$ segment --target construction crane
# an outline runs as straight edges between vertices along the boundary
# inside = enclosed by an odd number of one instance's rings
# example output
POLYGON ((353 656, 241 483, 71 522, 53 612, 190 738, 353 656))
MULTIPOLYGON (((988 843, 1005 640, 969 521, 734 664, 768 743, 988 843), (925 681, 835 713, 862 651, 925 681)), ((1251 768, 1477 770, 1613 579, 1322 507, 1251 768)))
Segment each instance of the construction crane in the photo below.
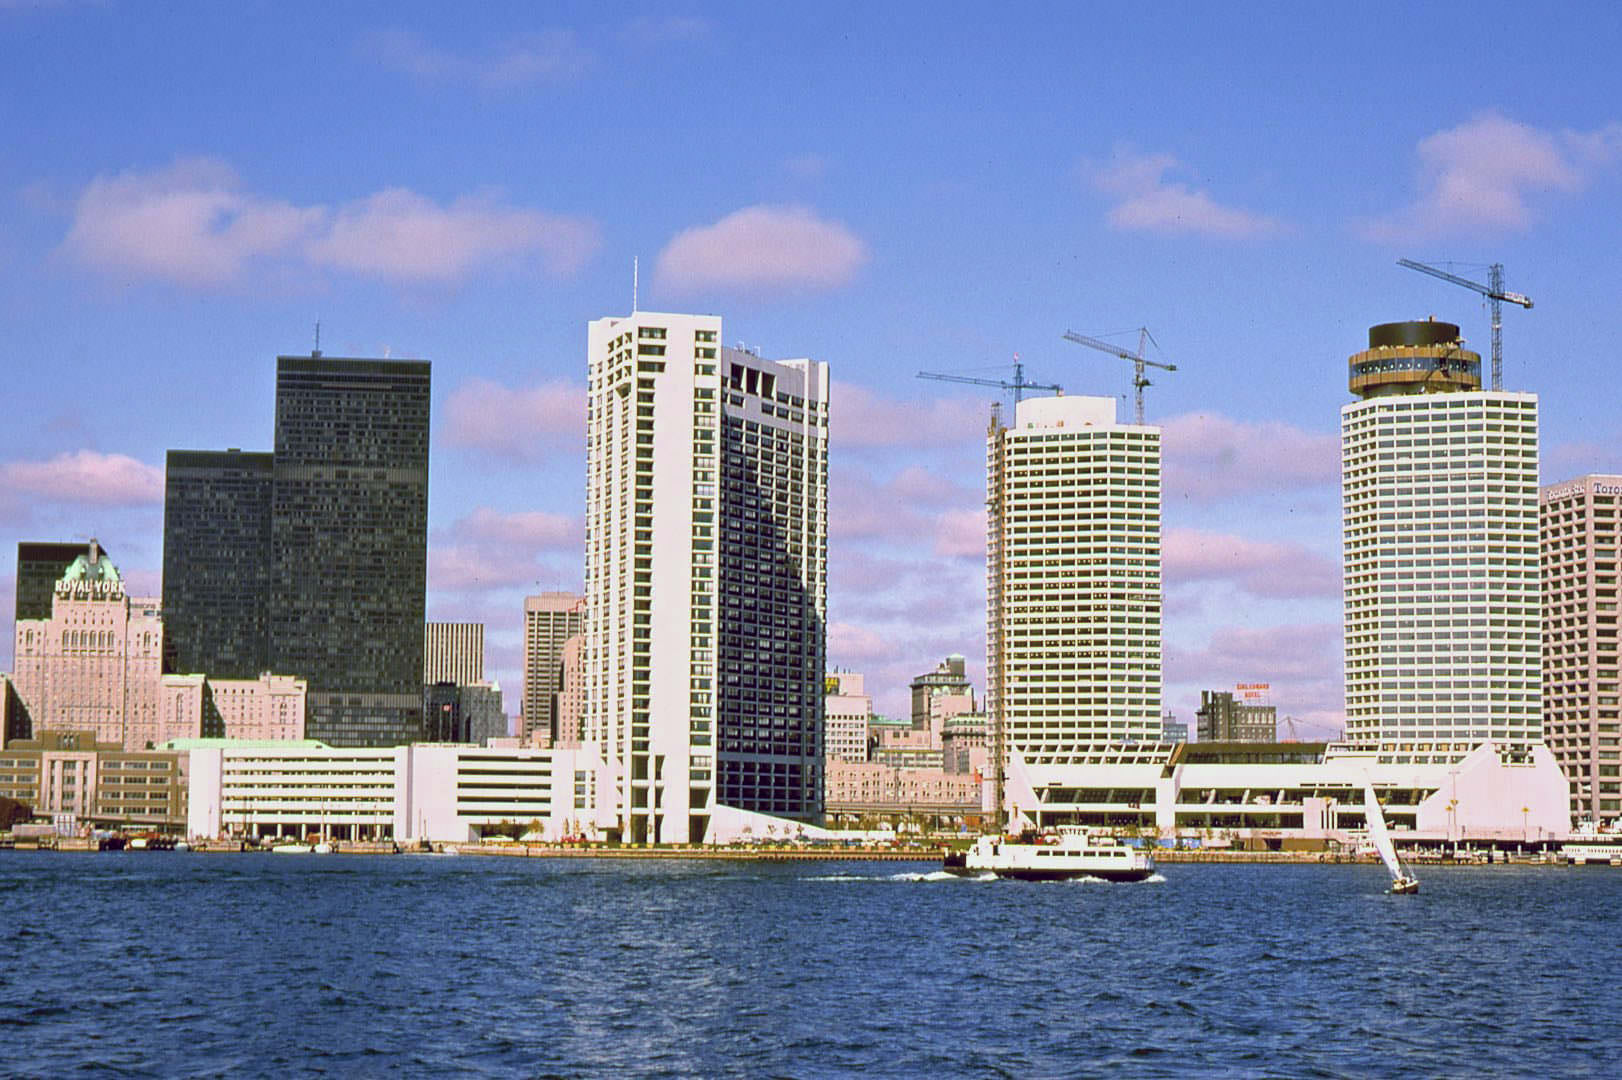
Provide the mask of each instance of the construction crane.
POLYGON ((1398 260, 1399 265, 1472 290, 1482 295, 1489 301, 1491 318, 1491 389, 1502 390, 1501 306, 1505 301, 1530 309, 1534 306, 1531 298, 1519 293, 1509 292, 1504 289, 1504 266, 1496 262, 1489 266, 1489 283, 1485 285, 1453 274, 1433 266, 1403 258, 1398 260))
POLYGON ((1016 409, 1025 392, 1030 390, 1047 391, 1062 394, 1062 387, 1054 384, 1042 384, 1026 381, 1023 366, 1016 353, 1012 366, 1014 370, 1014 377, 1012 381, 992 379, 947 373, 919 372, 916 377, 926 379, 995 387, 1005 390, 1012 390, 1016 409))
POLYGON ((1145 421, 1143 390, 1152 384, 1145 374, 1145 366, 1151 366, 1168 371, 1177 371, 1176 365, 1162 363, 1144 358, 1145 343, 1151 343, 1155 340, 1146 328, 1140 327, 1137 353, 1131 353, 1114 344, 1072 331, 1065 331, 1064 340, 1090 347, 1134 362, 1135 413, 1136 423, 1141 426, 1145 421))

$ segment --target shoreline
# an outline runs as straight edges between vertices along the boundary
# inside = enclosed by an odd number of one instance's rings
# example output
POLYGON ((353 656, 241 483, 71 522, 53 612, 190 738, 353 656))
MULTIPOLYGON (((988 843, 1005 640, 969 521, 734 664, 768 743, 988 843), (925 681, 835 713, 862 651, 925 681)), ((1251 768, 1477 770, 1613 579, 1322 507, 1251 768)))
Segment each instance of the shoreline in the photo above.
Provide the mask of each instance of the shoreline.
MULTIPOLYGON (((512 858, 674 860, 738 862, 834 862, 843 861, 939 863, 945 846, 913 846, 901 848, 829 847, 805 848, 748 847, 689 848, 671 847, 587 847, 527 844, 472 844, 438 843, 428 847, 396 846, 391 843, 339 843, 332 854, 342 856, 377 855, 422 855, 512 858)), ((1169 864, 1378 865, 1377 856, 1315 851, 1242 851, 1167 849, 1153 852, 1156 863, 1169 864)), ((1525 854, 1512 858, 1502 852, 1493 859, 1408 857, 1417 866, 1567 866, 1567 860, 1555 852, 1525 854)), ((272 854, 269 848, 244 847, 237 841, 199 841, 188 851, 173 854, 272 854)), ((53 844, 18 844, 14 849, 82 853, 100 853, 94 843, 65 837, 53 844)))

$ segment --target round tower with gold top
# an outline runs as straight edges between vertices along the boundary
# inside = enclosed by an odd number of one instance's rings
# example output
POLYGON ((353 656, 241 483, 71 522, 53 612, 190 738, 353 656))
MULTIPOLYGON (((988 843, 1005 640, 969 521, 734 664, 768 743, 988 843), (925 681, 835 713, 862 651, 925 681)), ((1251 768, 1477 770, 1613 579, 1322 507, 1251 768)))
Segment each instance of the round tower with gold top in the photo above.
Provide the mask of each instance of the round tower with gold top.
POLYGON ((1429 319, 1373 325, 1368 331, 1369 348, 1349 357, 1349 389, 1362 399, 1387 396, 1455 392, 1481 389, 1481 355, 1465 348, 1458 325, 1429 319))

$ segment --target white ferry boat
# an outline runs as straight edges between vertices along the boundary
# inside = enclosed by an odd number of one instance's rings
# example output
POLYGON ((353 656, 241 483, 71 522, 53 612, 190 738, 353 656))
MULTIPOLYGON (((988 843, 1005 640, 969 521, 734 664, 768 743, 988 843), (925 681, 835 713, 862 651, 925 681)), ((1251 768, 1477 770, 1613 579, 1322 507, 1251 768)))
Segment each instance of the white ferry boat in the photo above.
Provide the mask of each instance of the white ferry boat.
POLYGON ((1622 863, 1622 834, 1614 832, 1601 832, 1585 821, 1576 831, 1572 832, 1561 848, 1560 855, 1569 865, 1583 865, 1594 863, 1614 865, 1622 863))
POLYGON ((1015 839, 1002 836, 982 836, 965 852, 948 852, 943 858, 943 870, 966 877, 990 872, 999 877, 1040 881, 1091 878, 1113 881, 1143 881, 1155 872, 1155 863, 1151 854, 1120 842, 1114 835, 1095 834, 1080 826, 1062 826, 1051 832, 1036 833, 1028 832, 1015 839))

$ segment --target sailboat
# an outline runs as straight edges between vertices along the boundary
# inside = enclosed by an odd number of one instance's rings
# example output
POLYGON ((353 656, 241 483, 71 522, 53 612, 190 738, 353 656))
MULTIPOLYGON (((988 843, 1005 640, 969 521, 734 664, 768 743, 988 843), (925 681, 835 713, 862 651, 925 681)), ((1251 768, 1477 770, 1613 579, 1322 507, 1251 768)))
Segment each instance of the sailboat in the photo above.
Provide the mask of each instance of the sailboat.
POLYGON ((1379 803, 1371 781, 1365 780, 1365 818, 1370 839, 1378 852, 1392 879, 1390 892, 1401 894, 1418 892, 1419 882, 1405 867, 1397 855, 1379 803))

